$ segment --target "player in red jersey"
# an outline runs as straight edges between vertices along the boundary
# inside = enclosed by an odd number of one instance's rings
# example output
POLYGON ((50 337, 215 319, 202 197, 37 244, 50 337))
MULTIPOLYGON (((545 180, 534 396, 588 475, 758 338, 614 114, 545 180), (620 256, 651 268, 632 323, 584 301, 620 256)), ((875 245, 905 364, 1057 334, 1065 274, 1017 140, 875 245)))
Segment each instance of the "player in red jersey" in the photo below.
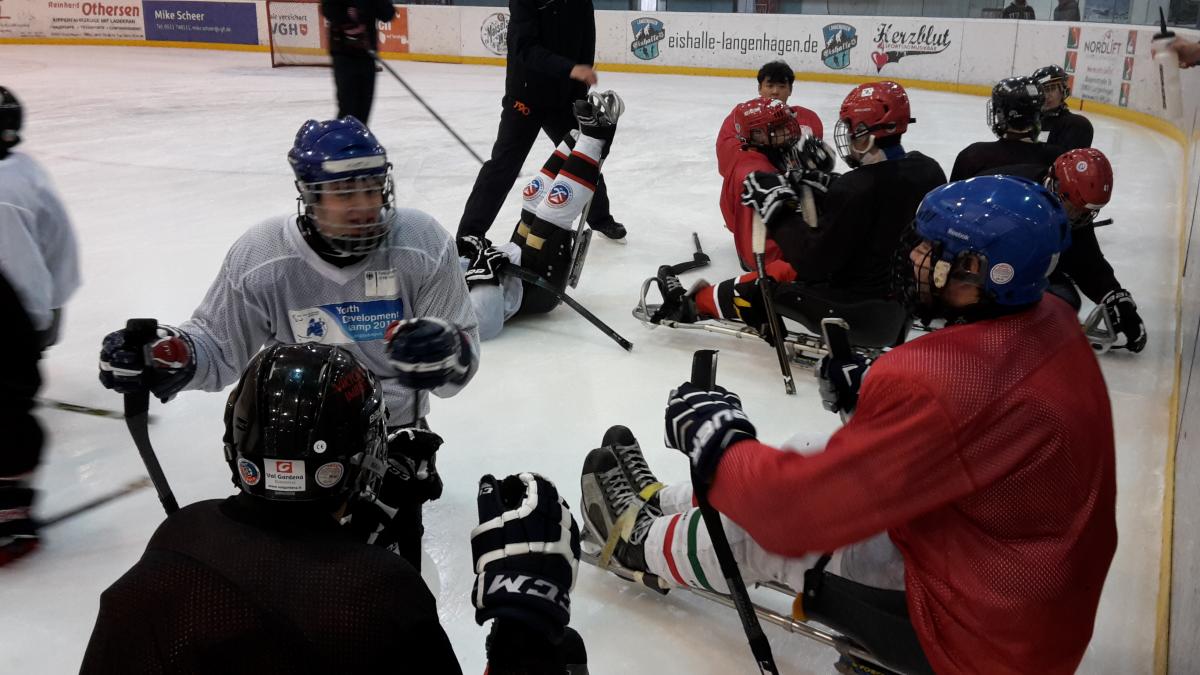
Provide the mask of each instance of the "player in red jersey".
MULTIPOLYGON (((854 416, 815 453, 785 452, 760 442, 737 396, 719 387, 709 392, 687 383, 672 392, 666 415, 667 442, 691 458, 695 475, 709 482, 709 500, 724 516, 732 549, 747 582, 769 579, 804 587, 803 572, 822 550, 841 553, 840 576, 824 573, 822 583, 803 599, 808 616, 845 633, 899 671, 949 673, 1074 673, 1091 636, 1100 594, 1115 548, 1115 459, 1110 406, 1102 374, 1069 305, 1044 292, 1054 259, 1069 243, 1069 222, 1058 200, 1045 188, 1022 178, 991 176, 948 184, 929 193, 916 213, 914 245, 896 267, 907 301, 919 316, 946 319, 947 327, 889 351, 869 368, 860 360, 823 363, 828 399, 854 416)), ((657 487, 628 430, 615 427, 584 463, 584 539, 613 543, 613 561, 671 581, 725 590, 708 534, 691 504, 690 486, 657 487), (615 525, 623 513, 632 526, 624 533, 615 525)))

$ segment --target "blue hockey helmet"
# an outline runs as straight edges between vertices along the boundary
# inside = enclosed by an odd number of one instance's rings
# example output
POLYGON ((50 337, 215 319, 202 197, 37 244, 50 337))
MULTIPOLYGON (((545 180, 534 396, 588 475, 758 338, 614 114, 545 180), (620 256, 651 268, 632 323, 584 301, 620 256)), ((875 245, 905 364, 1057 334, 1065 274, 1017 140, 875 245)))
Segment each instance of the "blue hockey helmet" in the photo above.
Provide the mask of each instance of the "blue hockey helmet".
POLYGON ((391 224, 394 201, 391 168, 385 150, 366 126, 351 115, 344 118, 325 121, 309 120, 302 125, 288 154, 300 195, 298 209, 310 221, 317 235, 338 255, 351 256, 363 255, 377 249, 386 238, 391 224), (321 199, 326 196, 334 197, 323 204, 321 199))
POLYGON ((1003 306, 1019 306, 1038 302, 1048 284, 1047 278, 1057 262, 1059 254, 1070 244, 1070 225, 1063 207, 1047 189, 1033 181, 1013 176, 982 176, 941 186, 928 193, 918 208, 914 223, 916 236, 931 244, 931 283, 934 289, 943 288, 951 276, 966 277, 959 262, 969 255, 979 258, 980 267, 977 278, 984 301, 1003 306))

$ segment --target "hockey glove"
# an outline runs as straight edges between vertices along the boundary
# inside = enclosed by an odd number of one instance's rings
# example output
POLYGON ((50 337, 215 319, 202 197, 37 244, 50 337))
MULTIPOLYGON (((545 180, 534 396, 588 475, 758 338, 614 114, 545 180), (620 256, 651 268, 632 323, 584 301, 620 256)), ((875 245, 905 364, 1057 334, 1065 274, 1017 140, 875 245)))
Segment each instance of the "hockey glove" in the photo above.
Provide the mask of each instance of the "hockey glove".
POLYGON ((778 315, 775 316, 775 326, 771 326, 763 298, 763 292, 774 294, 778 283, 773 279, 769 277, 764 280, 760 279, 739 283, 734 286, 733 304, 739 320, 755 330, 762 339, 774 347, 775 335, 786 335, 786 328, 778 315))
POLYGON ((795 214, 798 208, 799 198, 786 178, 780 174, 765 172, 753 172, 748 174, 743 182, 743 190, 741 196, 741 204, 756 209, 769 229, 780 224, 788 215, 795 214))
POLYGON ((859 390, 869 364, 865 357, 855 353, 849 359, 843 360, 827 355, 822 358, 818 368, 819 389, 824 409, 837 413, 852 414, 857 404, 859 390))
POLYGON ((469 335, 454 325, 440 318, 428 317, 395 321, 386 332, 388 361, 397 372, 396 378, 402 386, 418 390, 433 390, 447 383, 462 384, 470 373, 473 356, 469 335))
POLYGON ((437 450, 444 441, 439 435, 426 429, 407 427, 389 431, 386 469, 374 501, 354 503, 349 527, 370 544, 380 546, 407 559, 415 566, 420 566, 420 540, 423 533, 421 504, 440 498, 443 486, 435 464, 437 450))
POLYGON ((801 141, 794 146, 785 158, 786 163, 790 169, 801 169, 827 173, 832 172, 836 165, 836 159, 833 149, 821 139, 811 135, 806 135, 801 141))
POLYGON ((149 343, 136 339, 125 329, 112 332, 104 338, 99 359, 99 379, 103 386, 123 394, 149 391, 165 403, 185 387, 194 375, 196 368, 194 343, 188 334, 174 327, 159 324, 156 337, 149 343))
POLYGON ((1146 345, 1147 337, 1144 323, 1137 311, 1137 306, 1128 291, 1124 289, 1118 289, 1107 294, 1102 301, 1109 315, 1110 325, 1114 331, 1123 334, 1126 338, 1126 343, 1123 347, 1134 353, 1142 351, 1146 345))
POLYGON ((465 258, 472 260, 483 250, 493 245, 486 237, 470 235, 461 236, 456 239, 456 245, 459 257, 465 258))
POLYGON ((743 411, 739 396, 717 385, 710 392, 688 382, 671 391, 665 416, 665 442, 668 447, 679 450, 689 457, 696 474, 707 483, 711 483, 712 477, 726 448, 741 440, 756 438, 756 430, 743 411))
POLYGON ((465 279, 469 288, 482 284, 500 285, 499 273, 509 262, 508 258, 505 253, 494 247, 489 245, 481 250, 473 257, 465 274, 465 279))
POLYGON ((796 188, 807 187, 811 189, 816 193, 823 195, 827 192, 831 183, 841 176, 839 174, 826 172, 818 170, 793 170, 788 173, 788 178, 796 188))
POLYGON ((480 524, 470 532, 476 580, 471 599, 476 609, 476 620, 480 625, 492 618, 518 621, 543 632, 553 641, 560 640, 570 615, 570 592, 574 584, 580 552, 579 531, 567 505, 551 482, 534 473, 521 473, 499 481, 490 474, 480 478, 477 503, 480 524))

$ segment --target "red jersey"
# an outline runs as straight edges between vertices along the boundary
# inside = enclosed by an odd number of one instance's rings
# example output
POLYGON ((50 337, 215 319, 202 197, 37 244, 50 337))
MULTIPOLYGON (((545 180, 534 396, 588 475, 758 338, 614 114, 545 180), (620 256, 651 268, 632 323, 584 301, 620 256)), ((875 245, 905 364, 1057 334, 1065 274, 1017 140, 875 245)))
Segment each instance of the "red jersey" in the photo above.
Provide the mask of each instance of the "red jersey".
POLYGON ((904 558, 908 611, 928 660, 937 673, 1073 674, 1091 637, 1099 597, 1116 546, 1114 446, 1110 405, 1101 371, 1069 305, 1049 295, 1033 309, 1004 317, 942 329, 886 353, 868 370, 853 419, 831 437, 824 452, 807 457, 746 440, 730 447, 719 465, 710 497, 714 506, 746 530, 764 549, 787 556, 833 550, 885 530, 904 558))
MULTIPOLYGON (((772 164, 763 153, 750 149, 743 149, 734 128, 732 111, 722 124, 716 143, 718 171, 724 179, 720 199, 720 206, 726 227, 734 233, 738 255, 748 268, 753 269, 754 263, 751 242, 753 215, 752 209, 741 204, 740 198, 745 177, 751 172, 760 171, 778 173, 779 169, 772 164)), ((809 128, 814 136, 823 139, 823 126, 818 116, 811 110, 798 106, 791 106, 800 124, 809 128)), ((781 258, 780 251, 773 241, 768 240, 765 261, 770 262, 781 258)))

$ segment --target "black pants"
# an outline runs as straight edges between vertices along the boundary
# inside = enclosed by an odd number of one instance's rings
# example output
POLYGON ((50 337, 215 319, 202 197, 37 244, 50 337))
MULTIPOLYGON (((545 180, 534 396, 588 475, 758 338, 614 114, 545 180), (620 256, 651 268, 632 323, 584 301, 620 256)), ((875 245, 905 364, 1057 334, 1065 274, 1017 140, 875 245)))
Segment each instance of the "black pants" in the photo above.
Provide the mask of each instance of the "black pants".
POLYGON ((0 274, 0 315, 6 317, 5 327, 0 333, 0 353, 5 354, 5 366, 0 371, 0 429, 4 430, 5 440, 0 450, 0 479, 13 478, 32 471, 38 464, 43 443, 43 432, 32 412, 41 383, 38 367, 41 349, 41 339, 15 291, 4 277, 0 274))
MULTIPOLYGON (((577 126, 570 102, 555 104, 528 104, 505 95, 502 104, 502 110, 497 137, 489 160, 485 162, 478 175, 458 227, 458 236, 485 236, 520 172, 522 166, 541 129, 556 145, 572 129, 577 126)), ((604 223, 611 218, 606 186, 602 175, 597 182, 587 219, 588 224, 604 223)))
POLYGON ((376 68, 374 59, 365 54, 333 54, 332 59, 339 118, 352 115, 366 126, 372 105, 375 85, 376 68))
POLYGON ((1071 278, 1065 274, 1060 272, 1050 274, 1047 292, 1052 294, 1060 298, 1070 304, 1077 312, 1081 308, 1082 300, 1079 292, 1071 278))

